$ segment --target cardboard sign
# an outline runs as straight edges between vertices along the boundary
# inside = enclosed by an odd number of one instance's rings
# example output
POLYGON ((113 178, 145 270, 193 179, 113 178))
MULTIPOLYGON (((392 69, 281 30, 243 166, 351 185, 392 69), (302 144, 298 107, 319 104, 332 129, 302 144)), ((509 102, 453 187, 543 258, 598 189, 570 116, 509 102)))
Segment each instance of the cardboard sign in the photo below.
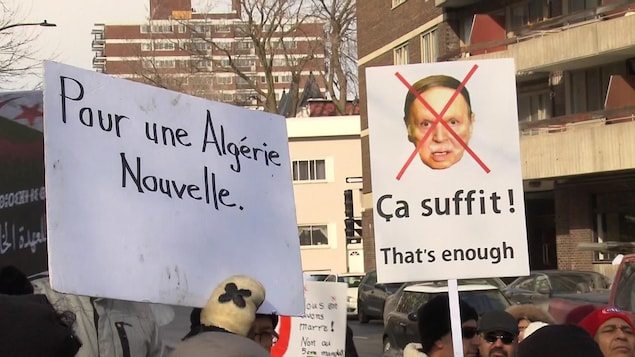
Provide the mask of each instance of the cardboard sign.
POLYGON ((273 357, 290 356, 305 356, 309 357, 326 356, 344 356, 346 336, 346 297, 347 283, 305 281, 305 310, 304 317, 297 317, 281 316, 278 328, 279 340, 273 347, 271 352, 273 357))
POLYGON ((222 280, 234 274, 250 275, 265 284, 267 300, 260 311, 297 315, 303 312, 302 277, 285 119, 280 116, 193 97, 48 61, 45 65, 45 153, 50 279, 54 289, 69 293, 188 306, 203 306, 215 286, 222 280))
POLYGON ((464 61, 368 68, 366 72, 368 101, 368 112, 377 273, 379 282, 394 282, 500 276, 527 275, 529 271, 521 170, 513 59, 464 61))

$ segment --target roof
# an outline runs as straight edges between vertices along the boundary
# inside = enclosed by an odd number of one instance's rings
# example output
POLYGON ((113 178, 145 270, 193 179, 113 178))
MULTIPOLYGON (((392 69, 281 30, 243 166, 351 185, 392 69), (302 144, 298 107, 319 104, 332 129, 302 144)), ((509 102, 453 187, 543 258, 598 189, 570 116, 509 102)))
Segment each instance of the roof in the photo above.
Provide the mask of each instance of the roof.
MULTIPOLYGON (((448 292, 448 285, 439 285, 428 283, 423 283, 421 284, 417 284, 406 287, 404 291, 424 293, 441 293, 448 292)), ((494 286, 485 284, 468 284, 464 285, 458 285, 458 292, 469 291, 497 290, 499 289, 494 286)))

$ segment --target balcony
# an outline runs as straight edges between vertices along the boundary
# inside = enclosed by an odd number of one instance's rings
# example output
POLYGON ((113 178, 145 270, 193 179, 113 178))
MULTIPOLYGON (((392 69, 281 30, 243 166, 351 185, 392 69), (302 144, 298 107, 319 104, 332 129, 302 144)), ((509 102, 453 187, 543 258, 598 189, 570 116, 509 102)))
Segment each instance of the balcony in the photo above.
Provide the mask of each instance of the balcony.
POLYGON ((520 143, 522 170, 522 176, 524 180, 532 180, 629 169, 635 169, 635 106, 620 109, 600 111, 554 118, 535 122, 520 123, 521 134, 520 143))
POLYGON ((449 8, 458 8, 470 5, 475 3, 479 1, 480 0, 435 0, 435 5, 436 7, 449 8))
POLYGON ((551 71, 572 70, 625 60, 633 56, 635 52, 635 18, 635 13, 623 11, 618 14, 612 13, 610 7, 594 9, 592 15, 587 12, 556 19, 550 19, 529 28, 517 35, 509 34, 509 38, 485 43, 474 44, 442 58, 439 60, 460 58, 479 59, 504 58, 515 58, 516 69, 520 73, 545 72, 551 71), (469 56, 470 52, 487 53, 469 56), (569 23, 578 19, 578 23, 569 23))

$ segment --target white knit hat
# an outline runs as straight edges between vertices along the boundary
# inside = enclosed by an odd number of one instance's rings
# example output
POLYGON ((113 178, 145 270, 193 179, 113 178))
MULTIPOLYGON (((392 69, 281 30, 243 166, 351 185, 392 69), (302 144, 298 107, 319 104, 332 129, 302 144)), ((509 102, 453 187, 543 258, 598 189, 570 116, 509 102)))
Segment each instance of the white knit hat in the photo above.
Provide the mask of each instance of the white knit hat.
POLYGON ((206 305, 201 312, 201 323, 206 326, 212 326, 222 328, 228 331, 239 335, 246 336, 255 318, 256 311, 265 300, 265 290, 263 285, 256 280, 248 276, 241 275, 237 275, 229 278, 219 284, 212 293, 206 305))
POLYGON ((526 338, 539 329, 543 327, 548 325, 547 323, 540 321, 537 321, 529 323, 522 333, 522 339, 526 338))

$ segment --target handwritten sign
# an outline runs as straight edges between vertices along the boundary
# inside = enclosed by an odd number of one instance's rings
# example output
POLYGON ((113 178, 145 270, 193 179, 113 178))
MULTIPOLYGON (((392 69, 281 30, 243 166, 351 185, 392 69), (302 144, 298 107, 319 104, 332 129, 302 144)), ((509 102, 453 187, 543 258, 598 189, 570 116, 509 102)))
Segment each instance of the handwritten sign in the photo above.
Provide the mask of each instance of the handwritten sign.
POLYGON ((50 276, 54 289, 78 294, 190 306, 203 306, 214 287, 233 273, 250 275, 263 283, 267 291, 267 301, 260 311, 299 315, 303 310, 302 277, 285 121, 284 117, 193 97, 52 62, 45 62, 45 152, 50 276), (285 281, 285 289, 280 289, 279 281, 285 281))
POLYGON ((346 295, 347 285, 344 283, 305 281, 305 311, 303 317, 296 317, 282 316, 279 325, 279 340, 272 349, 272 356, 276 357, 287 356, 305 356, 309 357, 324 356, 344 356, 346 336, 346 295))
POLYGON ((383 282, 453 279, 507 275, 528 275, 528 259, 520 157, 514 69, 513 59, 465 61, 367 68, 368 117, 373 189, 374 223, 378 281, 383 282))

